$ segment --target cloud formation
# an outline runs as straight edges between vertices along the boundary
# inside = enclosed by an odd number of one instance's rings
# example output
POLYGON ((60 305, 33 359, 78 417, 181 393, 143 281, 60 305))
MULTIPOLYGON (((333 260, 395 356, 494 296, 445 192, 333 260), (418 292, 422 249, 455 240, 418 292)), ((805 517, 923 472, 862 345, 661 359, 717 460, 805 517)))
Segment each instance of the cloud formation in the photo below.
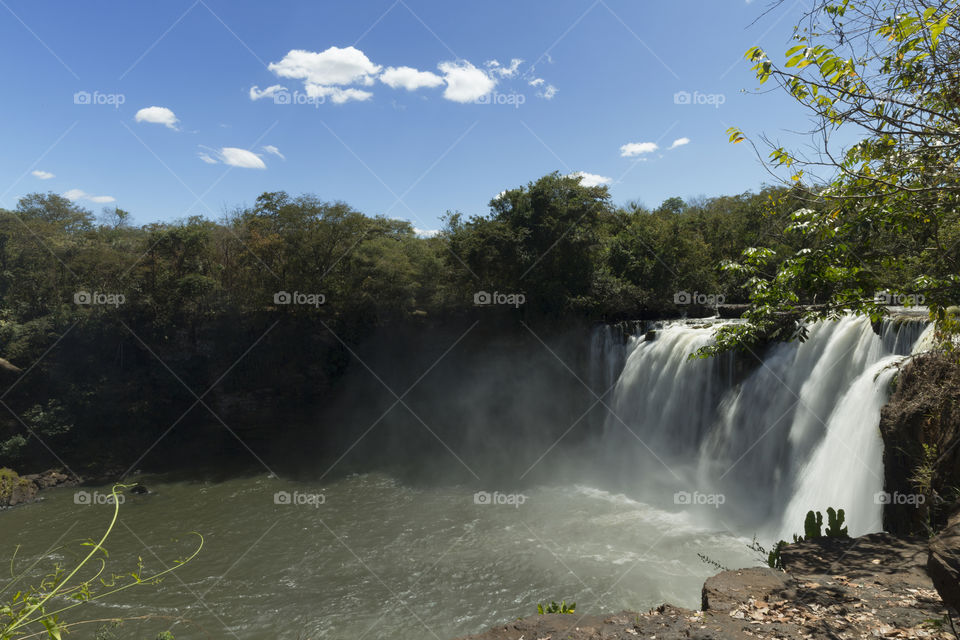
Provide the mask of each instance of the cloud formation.
POLYGON ((135 121, 138 122, 161 124, 173 130, 178 130, 179 121, 172 110, 166 107, 153 106, 140 109, 135 115, 135 121))
POLYGON ((434 73, 426 71, 420 71, 414 68, 406 66, 399 67, 388 67, 380 76, 380 81, 394 89, 401 88, 412 91, 422 88, 430 88, 440 86, 444 84, 444 79, 434 73))
POLYGON ((498 82, 485 72, 466 60, 458 62, 443 62, 438 65, 438 69, 444 74, 444 80, 447 85, 443 95, 446 99, 460 103, 473 102, 491 92, 498 82))
POLYGON ((370 92, 343 88, 350 85, 372 86, 382 67, 375 64, 361 51, 352 46, 344 48, 333 46, 321 52, 312 52, 298 49, 289 51, 279 62, 270 63, 267 68, 281 78, 302 80, 308 95, 312 97, 330 97, 333 102, 340 103, 352 100, 365 100, 372 96, 370 92))
POLYGON ((72 189, 62 194, 62 196, 72 201, 87 201, 100 204, 105 204, 115 202, 115 198, 110 196, 94 196, 80 189, 72 189))
POLYGON ((259 155, 251 151, 239 148, 231 147, 223 147, 218 150, 209 149, 198 152, 198 157, 204 162, 208 164, 218 164, 220 163, 239 168, 262 169, 268 168, 259 155))
POLYGON ((582 171, 578 171, 570 174, 568 177, 579 177, 581 185, 587 187, 592 187, 610 184, 612 182, 612 178, 607 177, 596 174, 593 174, 582 171))
MULTIPOLYGON (((500 82, 522 77, 531 86, 537 88, 537 96, 549 100, 557 94, 557 88, 540 78, 531 79, 531 73, 521 73, 522 58, 513 58, 507 66, 496 60, 488 60, 481 68, 467 60, 442 61, 437 64, 437 73, 408 66, 382 66, 371 61, 365 53, 353 46, 343 48, 332 46, 323 51, 315 52, 299 49, 290 50, 281 60, 269 64, 267 68, 278 77, 302 81, 305 93, 309 97, 340 104, 353 101, 367 101, 373 97, 372 89, 377 81, 393 89, 402 89, 411 92, 423 89, 444 88, 442 95, 445 99, 459 103, 473 103, 490 94, 500 82)), ((284 85, 276 84, 261 90, 258 85, 253 85, 248 92, 250 100, 256 101, 265 98, 276 98, 277 94, 288 90, 284 85)))
POLYGON ((686 137, 682 137, 677 139, 676 139, 668 149, 669 151, 688 144, 692 141, 686 137))
POLYGON ((623 157, 634 157, 639 156, 657 151, 659 148, 657 144, 653 142, 636 142, 624 144, 620 148, 620 155, 623 157))
POLYGON ((261 91, 257 85, 252 86, 249 91, 249 96, 251 101, 255 101, 264 98, 273 98, 276 93, 280 91, 286 91, 286 88, 282 85, 272 85, 261 91))
POLYGON ((279 157, 285 161, 285 157, 276 146, 272 145, 266 145, 261 148, 265 152, 279 157))
POLYGON ((41 180, 46 180, 56 177, 53 173, 41 170, 33 170, 30 174, 41 180))

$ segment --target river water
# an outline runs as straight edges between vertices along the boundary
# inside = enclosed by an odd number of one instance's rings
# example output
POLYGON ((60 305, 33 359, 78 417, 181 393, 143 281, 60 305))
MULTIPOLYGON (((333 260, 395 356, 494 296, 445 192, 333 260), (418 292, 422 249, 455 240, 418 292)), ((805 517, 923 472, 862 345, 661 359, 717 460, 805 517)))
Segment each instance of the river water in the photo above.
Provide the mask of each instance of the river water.
MULTIPOLYGON (((263 476, 214 483, 166 482, 159 478, 142 478, 153 494, 128 497, 121 507, 120 521, 109 540, 108 571, 132 571, 139 555, 144 560, 146 577, 188 554, 197 540, 189 532, 202 532, 206 544, 198 557, 156 586, 142 586, 111 598, 105 606, 86 605, 75 618, 167 616, 127 627, 143 631, 133 637, 153 638, 159 629, 171 628, 176 638, 300 639, 337 638, 447 639, 536 612, 537 602, 564 599, 577 602, 578 611, 594 613, 645 609, 666 601, 696 608, 703 579, 716 571, 698 558, 700 552, 729 567, 755 564, 758 556, 746 548, 750 540, 723 530, 697 525, 689 514, 662 511, 622 496, 583 486, 538 487, 515 496, 479 496, 465 487, 409 487, 381 474, 350 476, 323 486, 292 483, 263 476)), ((77 540, 102 534, 114 507, 101 503, 109 488, 47 491, 44 501, 1 514, 0 547, 8 559, 16 544, 23 544, 15 567, 19 570, 60 542, 75 550, 77 540)), ((58 552, 47 556, 69 564, 72 556, 58 552)))

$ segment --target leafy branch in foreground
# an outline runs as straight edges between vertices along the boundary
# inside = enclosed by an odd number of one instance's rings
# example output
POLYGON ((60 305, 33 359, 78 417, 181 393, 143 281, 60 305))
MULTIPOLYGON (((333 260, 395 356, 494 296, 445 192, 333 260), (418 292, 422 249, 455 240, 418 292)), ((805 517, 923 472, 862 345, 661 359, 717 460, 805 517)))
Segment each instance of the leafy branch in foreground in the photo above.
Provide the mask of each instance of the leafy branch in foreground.
MULTIPOLYGON (((105 577, 107 551, 104 544, 112 532, 118 520, 120 500, 119 496, 122 490, 133 485, 115 485, 111 492, 114 511, 107 529, 98 541, 88 540, 82 545, 91 549, 69 572, 58 564, 35 585, 28 586, 17 591, 6 601, 0 600, 0 640, 25 639, 45 636, 50 640, 60 640, 70 627, 90 621, 66 622, 61 620, 62 615, 88 603, 100 600, 140 585, 157 585, 165 576, 197 557, 203 545, 203 537, 198 533, 192 533, 200 539, 197 548, 188 556, 174 561, 173 566, 150 576, 143 576, 143 560, 138 558, 137 569, 127 574, 110 574, 105 577), (89 565, 96 567, 93 576, 78 580, 78 574, 89 565), (104 589, 97 591, 98 584, 104 589)), ((22 581, 39 560, 17 576, 13 568, 16 557, 15 553, 10 562, 11 580, 0 589, 0 597, 22 581)))
MULTIPOLYGON (((726 327, 718 334, 717 345, 700 356, 757 343, 782 326, 785 337, 804 340, 803 324, 853 312, 879 321, 888 305, 927 305, 933 321, 942 326, 946 309, 960 300, 960 64, 960 4, 955 0, 817 0, 793 35, 797 44, 786 51, 780 65, 759 46, 745 52, 761 85, 771 81, 813 115, 813 153, 801 155, 770 143, 769 165, 789 174, 784 181, 803 193, 806 204, 794 212, 784 232, 796 241, 778 252, 762 246, 747 249, 737 261, 728 262, 723 268, 742 277, 753 307, 744 326, 726 327), (842 149, 838 142, 852 139, 860 140, 842 149)), ((734 144, 748 139, 739 128, 728 132, 734 144)))

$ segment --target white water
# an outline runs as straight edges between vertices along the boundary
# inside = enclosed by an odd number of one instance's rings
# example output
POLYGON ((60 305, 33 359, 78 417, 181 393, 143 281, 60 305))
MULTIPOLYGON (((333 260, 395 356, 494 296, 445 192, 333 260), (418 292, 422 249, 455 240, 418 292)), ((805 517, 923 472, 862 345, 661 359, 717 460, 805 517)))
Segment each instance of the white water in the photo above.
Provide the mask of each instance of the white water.
POLYGON ((884 321, 878 336, 865 318, 850 317, 814 325, 806 342, 778 344, 766 351, 761 362, 743 355, 749 362, 735 363, 732 357, 690 361, 689 354, 710 343, 718 321, 704 322, 677 321, 662 324, 651 339, 641 335, 614 342, 606 356, 595 352, 595 368, 603 366, 605 375, 626 357, 609 402, 603 432, 606 467, 617 472, 627 491, 654 504, 695 512, 718 527, 785 537, 802 529, 803 516, 809 509, 844 508, 851 535, 880 530, 880 508, 874 495, 883 489, 882 446, 878 428, 880 409, 886 401, 893 368, 909 355, 926 327, 922 321, 884 321), (703 496, 699 505, 678 504, 677 491, 703 496))
POLYGON ((883 443, 878 428, 881 410, 886 400, 886 390, 903 357, 894 355, 882 359, 857 378, 841 399, 829 418, 826 434, 799 475, 799 485, 786 510, 781 527, 782 537, 789 540, 792 533, 799 533, 799 526, 808 510, 818 510, 825 513, 827 508, 833 506, 859 509, 856 520, 850 526, 849 533, 853 536, 880 530, 882 523, 882 503, 876 495, 883 490, 883 443))

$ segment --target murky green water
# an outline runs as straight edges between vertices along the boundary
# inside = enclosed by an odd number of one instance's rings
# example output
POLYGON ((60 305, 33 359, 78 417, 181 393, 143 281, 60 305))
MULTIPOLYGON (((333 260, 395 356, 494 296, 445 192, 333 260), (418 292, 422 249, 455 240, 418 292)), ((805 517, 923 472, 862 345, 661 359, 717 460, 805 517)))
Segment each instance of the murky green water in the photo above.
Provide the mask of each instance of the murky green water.
MULTIPOLYGON (((695 608, 703 579, 716 571, 696 558, 699 551, 729 566, 746 566, 756 562, 744 538, 696 527, 685 514, 671 514, 620 496, 581 486, 534 488, 518 500, 498 496, 478 505, 473 491, 462 487, 413 488, 380 474, 353 476, 325 485, 298 484, 264 477, 209 483, 146 481, 154 494, 129 497, 121 508, 121 520, 109 542, 109 570, 130 571, 141 555, 149 575, 190 552, 195 539, 185 534, 198 530, 206 539, 200 556, 159 585, 139 588, 82 610, 81 617, 163 616, 141 624, 127 625, 117 637, 153 639, 158 631, 170 627, 178 640, 209 638, 266 639, 375 638, 444 640, 535 612, 537 601, 566 598, 578 602, 578 612, 594 613, 647 608, 665 601, 695 608)), ((113 510, 104 504, 78 504, 73 488, 48 491, 43 502, 0 513, 0 549, 6 563, 16 544, 24 545, 17 566, 21 568, 60 542, 100 536, 113 510)), ((94 503, 108 490, 85 489, 94 503)), ((44 562, 71 561, 61 551, 44 562)), ((92 628, 73 637, 93 637, 92 628)))

